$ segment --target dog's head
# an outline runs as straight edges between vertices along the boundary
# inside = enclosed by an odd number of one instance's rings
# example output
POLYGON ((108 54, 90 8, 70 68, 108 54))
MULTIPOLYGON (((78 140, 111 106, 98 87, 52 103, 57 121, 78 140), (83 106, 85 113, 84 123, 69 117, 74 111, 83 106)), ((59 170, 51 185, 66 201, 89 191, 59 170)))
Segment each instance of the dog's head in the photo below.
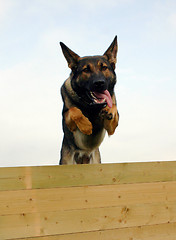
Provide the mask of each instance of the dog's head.
POLYGON ((71 75, 71 84, 73 89, 76 93, 81 99, 83 104, 87 106, 94 107, 99 107, 101 108, 107 105, 111 108, 112 106, 112 100, 111 96, 113 95, 114 90, 114 86, 116 82, 115 68, 117 51, 118 47, 117 46, 117 35, 111 44, 104 54, 100 56, 95 56, 81 57, 68 48, 66 45, 61 42, 60 44, 64 55, 68 63, 69 68, 72 70, 71 75))

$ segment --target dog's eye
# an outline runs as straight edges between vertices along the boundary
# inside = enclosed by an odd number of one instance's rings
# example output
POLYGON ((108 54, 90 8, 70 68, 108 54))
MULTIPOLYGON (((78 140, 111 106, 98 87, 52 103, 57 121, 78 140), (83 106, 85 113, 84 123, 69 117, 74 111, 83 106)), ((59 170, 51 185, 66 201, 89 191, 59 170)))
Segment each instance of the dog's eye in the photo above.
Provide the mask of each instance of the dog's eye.
POLYGON ((102 64, 101 65, 101 70, 104 71, 108 68, 106 65, 102 64))
POLYGON ((88 66, 84 67, 82 70, 83 72, 88 73, 91 71, 89 64, 88 66))

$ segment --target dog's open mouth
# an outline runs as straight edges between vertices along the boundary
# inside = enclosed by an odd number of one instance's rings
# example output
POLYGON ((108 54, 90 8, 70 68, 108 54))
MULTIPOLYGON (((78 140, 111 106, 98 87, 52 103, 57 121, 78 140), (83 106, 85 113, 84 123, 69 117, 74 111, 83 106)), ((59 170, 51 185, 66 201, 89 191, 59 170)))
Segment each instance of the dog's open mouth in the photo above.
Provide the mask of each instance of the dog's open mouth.
POLYGON ((90 94, 94 103, 97 104, 107 104, 110 109, 112 106, 112 99, 110 94, 108 90, 105 90, 101 92, 91 91, 90 94))

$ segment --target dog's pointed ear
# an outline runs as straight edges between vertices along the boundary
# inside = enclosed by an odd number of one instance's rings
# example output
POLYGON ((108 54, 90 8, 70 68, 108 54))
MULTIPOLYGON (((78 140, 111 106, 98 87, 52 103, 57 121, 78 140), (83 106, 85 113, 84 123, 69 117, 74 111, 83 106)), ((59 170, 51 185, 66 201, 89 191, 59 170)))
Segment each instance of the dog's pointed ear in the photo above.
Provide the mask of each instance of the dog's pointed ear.
POLYGON ((60 42, 60 43, 62 50, 63 53, 67 61, 68 65, 68 67, 72 69, 72 70, 76 67, 77 63, 80 58, 80 56, 75 53, 64 44, 65 43, 60 42))
POLYGON ((105 56, 110 63, 114 70, 115 68, 116 60, 118 48, 117 41, 117 37, 116 35, 113 41, 109 47, 106 51, 103 56, 105 56))

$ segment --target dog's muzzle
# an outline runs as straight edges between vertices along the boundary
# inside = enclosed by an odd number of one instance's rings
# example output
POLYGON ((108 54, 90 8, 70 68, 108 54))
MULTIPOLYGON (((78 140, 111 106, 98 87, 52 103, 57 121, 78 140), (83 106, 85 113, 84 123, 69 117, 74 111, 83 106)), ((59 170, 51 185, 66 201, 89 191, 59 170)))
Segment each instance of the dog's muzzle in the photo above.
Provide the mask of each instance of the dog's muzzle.
POLYGON ((108 88, 106 80, 102 78, 98 78, 100 79, 93 80, 90 85, 90 90, 89 95, 90 99, 91 97, 92 105, 102 105, 100 106, 105 107, 107 104, 111 109, 112 105, 112 99, 110 94, 108 90, 106 89, 108 88))

